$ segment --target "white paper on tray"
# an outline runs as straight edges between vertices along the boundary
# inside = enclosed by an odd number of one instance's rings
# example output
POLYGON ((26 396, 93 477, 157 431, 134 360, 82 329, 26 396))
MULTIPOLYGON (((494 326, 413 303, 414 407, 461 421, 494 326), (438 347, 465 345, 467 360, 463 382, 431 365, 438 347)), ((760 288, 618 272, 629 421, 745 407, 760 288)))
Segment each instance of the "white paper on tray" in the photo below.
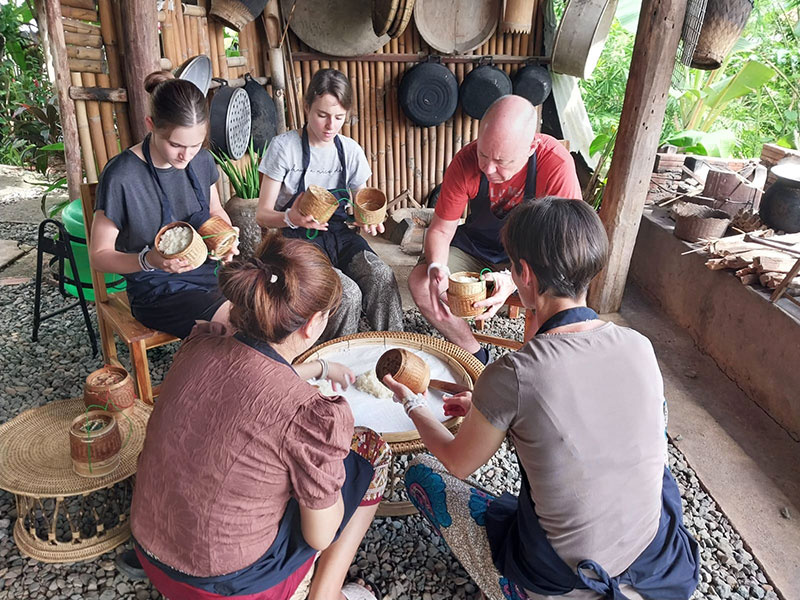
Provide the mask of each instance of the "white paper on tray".
MULTIPOLYGON (((381 355, 390 348, 403 347, 424 359, 431 369, 431 378, 462 384, 468 384, 459 373, 439 357, 419 349, 391 342, 384 345, 359 346, 347 348, 324 348, 317 354, 307 360, 312 360, 316 356, 321 356, 329 362, 338 362, 347 366, 358 376, 373 369, 381 355)), ((345 397, 350 405, 355 418, 355 425, 370 428, 379 433, 396 433, 415 430, 415 426, 406 414, 402 406, 390 399, 381 399, 357 389, 351 384, 346 391, 335 392, 345 397)), ((427 395, 429 406, 436 417, 442 422, 450 419, 443 413, 443 392, 429 388, 427 395)))

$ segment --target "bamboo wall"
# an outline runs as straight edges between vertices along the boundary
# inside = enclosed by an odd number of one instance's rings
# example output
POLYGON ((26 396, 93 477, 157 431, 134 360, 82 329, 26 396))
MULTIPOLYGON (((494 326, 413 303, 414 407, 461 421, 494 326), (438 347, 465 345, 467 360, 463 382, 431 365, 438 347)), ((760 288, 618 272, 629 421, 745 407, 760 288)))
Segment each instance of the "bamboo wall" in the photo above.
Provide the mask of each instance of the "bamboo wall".
MULTIPOLYGON (((305 88, 316 69, 330 67, 340 69, 350 80, 354 95, 353 109, 342 133, 353 138, 365 149, 373 174, 368 184, 383 189, 391 199, 407 189, 418 202, 423 202, 433 187, 441 181, 445 167, 459 149, 477 137, 478 123, 458 109, 452 119, 438 127, 421 128, 407 120, 397 101, 398 85, 405 71, 417 62, 380 61, 380 54, 437 54, 421 38, 412 20, 405 32, 375 53, 372 60, 324 60, 289 31, 287 51, 283 55, 302 58, 286 61, 288 126, 297 128, 303 124, 302 99, 305 88)), ((266 35, 260 18, 246 26, 239 34, 240 57, 226 57, 223 42, 223 26, 205 13, 210 0, 197 0, 199 5, 168 0, 158 17, 163 68, 173 69, 192 56, 203 53, 211 58, 214 76, 232 80, 235 86, 246 72, 264 77, 269 75, 266 35)), ((64 31, 72 85, 77 88, 124 88, 120 67, 122 60, 119 2, 128 0, 61 0, 64 31)), ((80 99, 75 102, 84 174, 88 182, 94 182, 107 161, 132 143, 126 103, 80 99)), ((510 74, 541 45, 535 34, 503 34, 498 32, 472 54, 477 59, 485 55, 511 55, 519 58, 516 64, 497 64, 510 74)), ((475 63, 449 63, 444 61, 460 83, 475 63)), ((227 183, 222 177, 218 188, 223 202, 231 195, 227 183)), ((532 31, 541 31, 538 20, 532 31)))

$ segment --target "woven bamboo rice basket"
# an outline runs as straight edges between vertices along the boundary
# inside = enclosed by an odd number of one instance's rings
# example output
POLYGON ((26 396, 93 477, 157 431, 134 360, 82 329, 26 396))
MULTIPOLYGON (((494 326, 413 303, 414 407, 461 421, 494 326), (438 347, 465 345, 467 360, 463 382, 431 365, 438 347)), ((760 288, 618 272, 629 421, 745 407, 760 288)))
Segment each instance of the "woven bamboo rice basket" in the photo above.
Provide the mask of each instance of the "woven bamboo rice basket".
POLYGON ((384 222, 387 210, 387 198, 383 191, 379 189, 370 187, 366 187, 357 192, 354 204, 354 215, 357 223, 367 225, 376 225, 384 222))
POLYGON ((753 8, 753 0, 708 0, 701 30, 692 59, 691 67, 709 70, 718 69, 739 38, 753 8))
POLYGON ((235 244, 238 238, 238 235, 235 229, 219 216, 213 216, 198 228, 198 232, 202 238, 211 256, 216 258, 220 258, 228 254, 235 244))
POLYGON ((75 473, 84 477, 102 477, 114 471, 119 464, 122 443, 120 431, 117 421, 113 415, 103 410, 93 410, 79 416, 72 421, 69 431, 70 441, 70 452, 75 473))
POLYGON ((430 367, 426 362, 411 351, 401 348, 393 348, 383 353, 377 362, 375 368, 377 377, 381 382, 386 374, 391 374, 394 379, 409 388, 415 393, 424 393, 427 389, 430 382, 430 367))
POLYGON ((89 374, 85 380, 84 389, 84 405, 91 410, 101 408, 111 412, 121 412, 128 415, 133 411, 136 395, 132 378, 124 368, 118 366, 108 365, 89 374))
POLYGON ((166 259, 182 258, 187 260, 195 269, 204 263, 208 255, 208 249, 199 233, 188 223, 181 221, 176 221, 161 228, 157 234, 155 240, 155 249, 158 254, 166 259), (192 230, 192 239, 188 246, 176 253, 167 255, 159 250, 159 243, 164 233, 170 229, 180 226, 185 226, 192 230))
POLYGON ((486 308, 475 308, 472 303, 486 299, 487 294, 486 283, 481 277, 479 273, 473 272, 458 272, 450 275, 447 293, 448 301, 450 309, 453 315, 461 317, 472 317, 483 313, 486 308), (463 277, 470 277, 478 280, 470 283, 457 280, 463 277))
POLYGON ((300 198, 298 208, 301 214, 305 216, 313 216, 318 223, 326 223, 334 213, 338 207, 338 201, 334 195, 324 188, 314 185, 310 185, 300 198))
POLYGON ((691 242, 718 239, 724 235, 731 221, 730 217, 726 212, 705 206, 686 203, 673 208, 673 213, 676 223, 674 231, 674 235, 680 239, 691 242))

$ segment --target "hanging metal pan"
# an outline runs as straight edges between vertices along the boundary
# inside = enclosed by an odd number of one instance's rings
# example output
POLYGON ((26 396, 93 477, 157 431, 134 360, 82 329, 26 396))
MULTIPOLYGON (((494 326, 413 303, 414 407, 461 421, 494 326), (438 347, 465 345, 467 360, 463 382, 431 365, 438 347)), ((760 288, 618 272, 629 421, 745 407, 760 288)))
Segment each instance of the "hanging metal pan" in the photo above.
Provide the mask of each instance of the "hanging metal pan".
POLYGON ((463 111, 471 117, 478 120, 482 119, 486 111, 493 102, 501 97, 512 93, 512 84, 508 75, 496 66, 487 64, 475 68, 466 75, 460 87, 459 94, 463 111))
MULTIPOLYGON (((373 30, 371 0, 296 0, 296 5, 289 26, 303 42, 315 50, 329 55, 347 57, 372 53, 384 46, 390 39, 388 35, 376 36, 373 30)), ((295 0, 279 0, 284 15, 289 15, 295 0)))
POLYGON ((557 31, 552 50, 551 71, 586 79, 591 75, 598 61, 615 14, 617 4, 617 0, 570 0, 567 5, 557 31))
POLYGON ((434 49, 447 54, 460 54, 470 52, 488 40, 494 32, 500 19, 502 0, 417 0, 414 9, 415 24, 422 38, 434 49))
POLYGON ((458 83, 453 73, 444 65, 432 62, 417 64, 407 71, 402 78, 398 91, 398 102, 405 115, 416 124, 423 127, 436 126, 450 119, 456 111, 458 100, 458 83))
POLYGON ((206 97, 212 78, 212 64, 210 58, 205 55, 199 55, 186 60, 174 73, 175 77, 180 79, 187 80, 195 84, 206 97))
POLYGON ((246 83, 243 88, 249 97, 251 112, 251 133, 255 151, 261 151, 277 133, 277 115, 275 103, 263 86, 257 81, 251 77, 250 73, 245 73, 244 78, 246 83))
POLYGON ((226 80, 218 78, 212 78, 222 84, 215 92, 211 101, 210 112, 210 138, 212 146, 215 150, 223 152, 235 160, 241 158, 247 150, 250 142, 251 132, 251 115, 250 102, 247 92, 242 88, 231 88, 226 80))
POLYGON ((535 106, 541 105, 551 93, 552 85, 550 74, 545 67, 537 65, 527 65, 518 70, 512 78, 513 88, 513 93, 527 99, 535 106))

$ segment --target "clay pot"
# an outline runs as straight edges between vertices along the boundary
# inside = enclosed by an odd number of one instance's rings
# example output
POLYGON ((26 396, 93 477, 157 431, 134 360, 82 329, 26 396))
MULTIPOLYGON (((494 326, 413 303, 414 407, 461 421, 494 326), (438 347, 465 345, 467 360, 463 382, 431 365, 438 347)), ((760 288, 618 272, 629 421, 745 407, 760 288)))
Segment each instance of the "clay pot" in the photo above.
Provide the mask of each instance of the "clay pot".
POLYGON ((258 203, 258 199, 245 199, 234 196, 225 204, 225 210, 229 216, 232 225, 239 228, 239 248, 240 256, 246 259, 252 257, 261 241, 262 235, 260 226, 256 222, 256 211, 258 203))
POLYGON ((760 210, 760 216, 763 222, 773 229, 791 233, 800 232, 800 163, 789 163, 773 166, 771 172, 777 177, 777 181, 768 188, 761 201, 760 210))
POLYGON ((122 367, 107 365, 89 374, 85 380, 84 389, 84 405, 91 410, 101 407, 110 412, 120 412, 128 414, 133 411, 136 394, 133 381, 128 372, 122 367))
POLYGON ((119 464, 122 441, 119 427, 113 414, 100 410, 94 410, 76 417, 72 422, 69 430, 70 442, 70 450, 74 472, 80 476, 89 477, 100 477, 108 474, 115 470, 119 464))
POLYGON ((485 299, 487 295, 486 281, 480 278, 480 274, 475 272, 458 272, 450 275, 447 293, 449 307, 453 315, 460 317, 471 317, 476 316, 485 312, 486 308, 474 308, 473 303, 485 299), (474 279, 476 281, 460 281, 466 278, 474 279))
POLYGON ((427 390, 430 380, 430 367, 424 360, 409 350, 398 348, 394 348, 383 353, 379 359, 375 368, 377 377, 381 382, 386 374, 391 374, 394 379, 409 388, 415 393, 423 393, 427 390))

